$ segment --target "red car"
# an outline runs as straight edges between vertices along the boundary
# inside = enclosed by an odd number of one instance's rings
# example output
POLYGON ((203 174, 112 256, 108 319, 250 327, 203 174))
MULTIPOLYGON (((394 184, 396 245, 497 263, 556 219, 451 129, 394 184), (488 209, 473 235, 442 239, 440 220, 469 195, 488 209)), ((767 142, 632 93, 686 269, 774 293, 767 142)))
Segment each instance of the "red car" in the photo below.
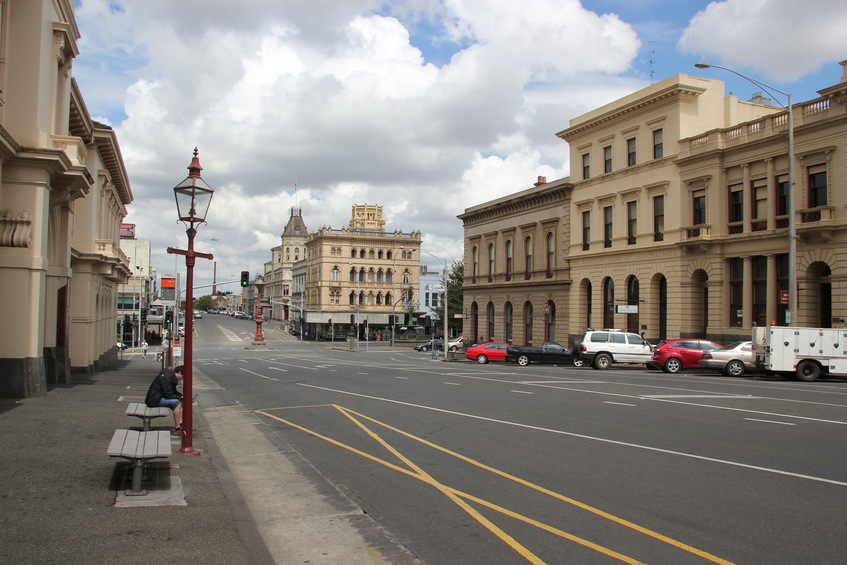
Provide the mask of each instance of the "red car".
POLYGON ((681 339, 662 342, 654 349, 652 359, 646 363, 648 367, 654 369, 661 369, 668 373, 676 373, 685 368, 697 368, 704 351, 709 351, 721 348, 720 344, 708 340, 696 339, 681 339))
POLYGON ((491 361, 504 361, 509 344, 500 342, 486 342, 486 343, 475 345, 467 349, 466 358, 470 360, 475 360, 481 364, 485 364, 491 361))

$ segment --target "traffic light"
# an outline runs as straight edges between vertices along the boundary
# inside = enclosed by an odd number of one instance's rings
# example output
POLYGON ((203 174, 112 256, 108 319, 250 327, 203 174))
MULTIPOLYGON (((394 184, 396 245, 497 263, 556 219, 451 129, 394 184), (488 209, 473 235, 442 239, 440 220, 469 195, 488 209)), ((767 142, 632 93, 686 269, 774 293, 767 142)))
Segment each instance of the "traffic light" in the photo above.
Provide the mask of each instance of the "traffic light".
POLYGON ((351 325, 355 325, 356 323, 355 318, 355 314, 351 314, 350 317, 350 323, 351 325))
POLYGON ((368 328, 368 321, 367 319, 363 321, 363 324, 365 332, 367 332, 368 328))
POLYGON ((395 316, 393 315, 389 315, 389 325, 392 326, 395 324, 395 316))
POLYGON ((332 325, 332 319, 330 318, 327 323, 329 324, 327 325, 332 325))
POLYGON ((169 326, 172 322, 172 310, 170 309, 166 309, 165 314, 165 324, 169 326))
POLYGON ((241 287, 248 287, 249 285, 249 272, 247 271, 242 271, 240 281, 241 287))

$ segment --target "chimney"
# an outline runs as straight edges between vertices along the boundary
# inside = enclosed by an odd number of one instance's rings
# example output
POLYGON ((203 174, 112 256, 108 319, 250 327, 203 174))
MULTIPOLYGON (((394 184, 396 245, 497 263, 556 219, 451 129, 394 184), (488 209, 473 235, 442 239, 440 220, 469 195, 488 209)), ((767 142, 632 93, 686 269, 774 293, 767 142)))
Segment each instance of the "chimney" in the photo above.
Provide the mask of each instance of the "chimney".
POLYGON ((537 179, 537 181, 534 186, 538 186, 547 182, 547 180, 545 176, 538 176, 537 179))

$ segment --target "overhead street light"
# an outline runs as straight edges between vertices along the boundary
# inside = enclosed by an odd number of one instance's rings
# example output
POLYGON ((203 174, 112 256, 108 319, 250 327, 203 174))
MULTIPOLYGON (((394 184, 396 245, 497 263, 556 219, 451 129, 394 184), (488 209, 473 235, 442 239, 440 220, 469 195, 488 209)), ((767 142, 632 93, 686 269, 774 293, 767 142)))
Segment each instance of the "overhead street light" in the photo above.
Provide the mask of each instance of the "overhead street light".
POLYGON ((789 160, 788 178, 789 188, 787 197, 788 229, 788 254, 789 258, 788 275, 788 288, 789 300, 786 324, 793 325, 798 325, 797 310, 798 305, 797 294, 797 245, 795 203, 795 161, 794 126, 792 96, 791 94, 780 90, 730 68, 701 61, 695 64, 696 68, 701 69, 714 68, 721 69, 734 74, 756 85, 766 91, 772 98, 776 100, 778 105, 787 111, 788 160, 789 160), (771 91, 781 94, 787 98, 787 105, 783 105, 771 91))

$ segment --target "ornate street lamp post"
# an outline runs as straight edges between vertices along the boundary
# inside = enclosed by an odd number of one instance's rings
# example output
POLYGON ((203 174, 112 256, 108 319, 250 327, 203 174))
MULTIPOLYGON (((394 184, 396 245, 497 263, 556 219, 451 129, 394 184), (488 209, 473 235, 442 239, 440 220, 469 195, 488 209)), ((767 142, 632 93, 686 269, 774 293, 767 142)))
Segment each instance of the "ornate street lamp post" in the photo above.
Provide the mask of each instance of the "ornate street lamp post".
POLYGON ((167 253, 184 255, 186 264, 186 283, 185 330, 183 364, 183 432, 180 453, 188 455, 201 455, 193 446, 193 393, 192 389, 193 371, 193 273, 196 257, 214 259, 213 254, 194 252, 194 240, 196 233, 195 224, 204 223, 214 191, 202 179, 200 173, 202 169, 199 161, 197 148, 195 146, 193 159, 188 167, 189 173, 188 177, 173 188, 177 205, 179 221, 187 224, 188 251, 167 247, 167 253))
POLYGON ((746 80, 763 89, 770 94, 771 90, 787 97, 787 105, 783 105, 777 98, 777 103, 787 111, 788 176, 788 191, 786 204, 788 217, 788 310, 786 323, 797 327, 798 321, 797 254, 797 241, 795 207, 795 158, 794 127, 792 95, 729 68, 701 61, 694 65, 697 69, 717 68, 734 74, 746 80))
POLYGON ((263 307, 262 303, 263 299, 263 295, 264 279, 260 274, 254 281, 254 285, 256 289, 256 305, 255 310, 256 332, 250 348, 264 349, 266 345, 262 328, 263 320, 263 307))

